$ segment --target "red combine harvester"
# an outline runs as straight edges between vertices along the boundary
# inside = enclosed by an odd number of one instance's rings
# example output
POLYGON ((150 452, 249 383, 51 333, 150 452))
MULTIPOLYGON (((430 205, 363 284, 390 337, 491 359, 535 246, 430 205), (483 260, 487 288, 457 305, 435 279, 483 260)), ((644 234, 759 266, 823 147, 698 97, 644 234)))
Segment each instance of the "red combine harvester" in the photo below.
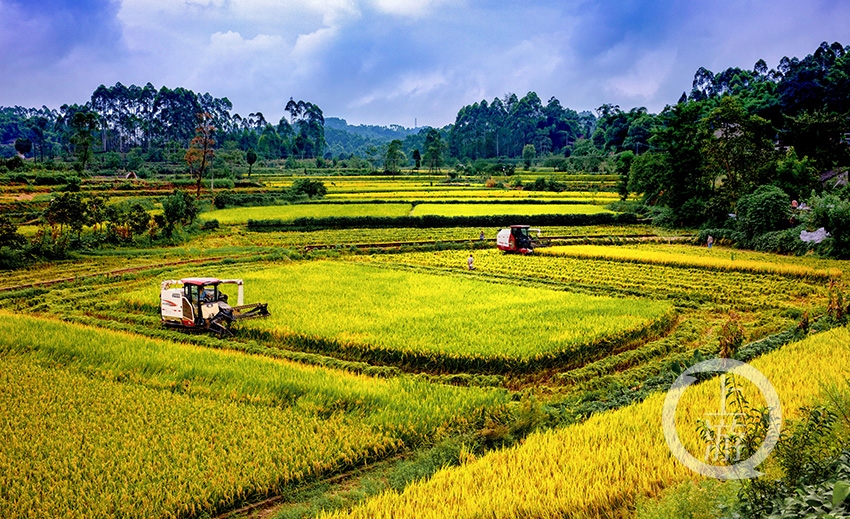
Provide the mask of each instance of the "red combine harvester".
POLYGON ((169 280, 161 282, 161 316, 164 326, 190 331, 203 331, 215 333, 220 337, 231 336, 230 326, 234 321, 265 317, 270 315, 266 303, 244 304, 243 280, 239 279, 195 278, 186 278, 179 280, 169 280), (237 306, 231 307, 228 303, 228 296, 218 290, 221 284, 237 284, 237 306))
POLYGON ((541 229, 531 229, 529 225, 514 225, 509 228, 501 229, 497 235, 497 245, 498 249, 506 252, 520 253, 524 255, 529 254, 533 252, 534 244, 529 232, 536 231, 539 237, 541 229))

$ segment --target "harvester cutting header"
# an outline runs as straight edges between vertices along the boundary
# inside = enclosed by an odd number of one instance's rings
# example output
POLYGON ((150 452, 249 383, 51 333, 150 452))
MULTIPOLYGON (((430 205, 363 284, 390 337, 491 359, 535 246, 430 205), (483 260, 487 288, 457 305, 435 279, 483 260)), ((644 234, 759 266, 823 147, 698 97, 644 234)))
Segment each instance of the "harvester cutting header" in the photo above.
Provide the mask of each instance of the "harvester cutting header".
POLYGON ((235 321, 266 317, 270 315, 266 303, 244 304, 244 285, 242 279, 192 278, 185 278, 180 280, 166 280, 161 283, 161 318, 165 326, 191 331, 208 331, 217 334, 221 337, 233 335, 229 327, 235 321), (228 296, 219 290, 221 284, 237 284, 237 305, 233 307, 228 304, 228 296))

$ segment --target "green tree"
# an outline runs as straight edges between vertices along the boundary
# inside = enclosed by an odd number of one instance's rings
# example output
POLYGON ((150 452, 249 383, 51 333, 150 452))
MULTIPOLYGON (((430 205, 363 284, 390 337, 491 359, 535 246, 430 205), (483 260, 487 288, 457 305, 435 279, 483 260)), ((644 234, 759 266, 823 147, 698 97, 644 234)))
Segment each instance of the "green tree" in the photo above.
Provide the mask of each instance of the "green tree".
POLYGON ((21 138, 15 139, 14 148, 19 154, 24 157, 31 152, 33 147, 31 139, 21 138))
POLYGON ((310 198, 321 198, 325 196, 327 192, 327 189, 323 182, 304 178, 299 178, 294 181, 289 190, 290 193, 295 196, 306 196, 310 198))
POLYGON ((14 250, 18 250, 22 248, 26 245, 27 241, 25 237, 18 233, 18 227, 11 218, 9 215, 0 213, 0 247, 7 247, 14 250))
POLYGON ((70 123, 73 133, 71 138, 71 142, 74 146, 78 161, 76 167, 81 172, 85 171, 87 165, 91 157, 92 153, 91 149, 94 141, 94 133, 98 127, 99 118, 95 112, 85 109, 74 113, 70 123))
POLYGON ((166 236, 170 236, 175 228, 178 224, 182 226, 189 225, 195 220, 199 211, 197 203, 186 191, 180 190, 176 190, 169 196, 162 200, 163 214, 163 230, 166 236))
POLYGON ((257 160, 257 153, 253 149, 249 149, 246 154, 246 160, 249 166, 249 171, 248 175, 250 178, 252 171, 252 167, 257 160))
POLYGON ((86 222, 86 205, 83 201, 82 197, 77 193, 71 193, 65 192, 51 199, 43 214, 44 219, 53 230, 54 237, 58 238, 64 235, 66 227, 77 233, 78 239, 86 222))
POLYGON ((391 173, 399 173, 403 164, 408 160, 402 149, 402 140, 395 139, 389 143, 384 159, 384 167, 386 172, 391 173))
POLYGON ((759 187, 752 193, 742 196, 736 203, 738 229, 750 240, 764 233, 783 229, 789 226, 791 203, 790 197, 778 187, 770 185, 764 185, 759 187))
POLYGON ((821 196, 815 196, 810 200, 811 210, 808 216, 809 227, 814 228, 824 227, 831 235, 832 247, 831 254, 839 258, 850 259, 850 201, 840 198, 837 194, 828 193, 821 196))
POLYGON ((429 170, 429 174, 433 174, 440 169, 443 162, 443 154, 447 146, 440 134, 436 129, 430 128, 427 133, 424 144, 426 150, 423 159, 428 166, 429 170))
POLYGON ((184 157, 189 169, 189 173, 196 181, 196 198, 200 198, 201 183, 206 170, 211 166, 215 151, 214 152, 215 141, 213 137, 215 130, 211 123, 212 117, 209 113, 198 114, 198 125, 195 131, 196 135, 192 140, 189 147, 186 152, 184 157))
POLYGON ((532 162, 536 157, 536 150, 534 144, 526 144, 522 150, 522 159, 524 163, 526 171, 530 168, 532 162))
POLYGON ((738 98, 730 96, 721 97, 718 107, 711 111, 700 124, 703 137, 703 150, 706 171, 714 177, 721 186, 721 195, 732 204, 742 195, 750 193, 758 186, 770 182, 776 160, 773 139, 775 132, 768 121, 758 116, 748 114, 738 98))
POLYGON ((795 149, 792 147, 786 151, 785 155, 778 160, 776 166, 776 175, 772 183, 787 193, 794 199, 799 200, 808 196, 812 191, 819 187, 820 182, 814 161, 807 157, 799 158, 795 149))
POLYGON ((422 156, 418 148, 417 148, 413 150, 412 155, 415 164, 414 169, 418 171, 421 165, 422 156))
POLYGON ((616 170, 620 177, 618 184, 618 193, 623 201, 627 199, 629 194, 629 190, 628 186, 629 182, 631 166, 636 154, 629 150, 618 154, 615 162, 616 170))

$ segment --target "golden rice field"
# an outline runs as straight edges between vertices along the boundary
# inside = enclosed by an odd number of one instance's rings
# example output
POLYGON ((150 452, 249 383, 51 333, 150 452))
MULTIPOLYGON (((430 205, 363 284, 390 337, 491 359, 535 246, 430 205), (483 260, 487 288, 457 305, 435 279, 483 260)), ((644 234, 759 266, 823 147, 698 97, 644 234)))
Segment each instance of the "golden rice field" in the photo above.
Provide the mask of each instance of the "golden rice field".
MULTIPOLYGON (((665 264, 641 263, 576 258, 564 256, 538 254, 529 256, 509 255, 496 250, 484 250, 476 253, 476 267, 478 275, 487 275, 510 279, 546 280, 613 294, 638 294, 701 303, 732 304, 738 308, 808 308, 812 305, 823 304, 828 282, 820 277, 810 279, 771 273, 714 270, 707 276, 704 268, 687 268, 665 264)), ((395 257, 377 255, 361 258, 365 261, 384 263, 388 262, 446 270, 461 270, 466 252, 448 251, 415 252, 395 257)))
MULTIPOLYGON (((809 315, 813 321, 826 311, 829 279, 843 278, 844 262, 672 244, 580 245, 539 248, 532 256, 508 255, 491 248, 473 250, 474 271, 467 270, 468 242, 437 251, 394 246, 378 252, 367 244, 476 239, 482 230, 491 245, 498 228, 360 229, 257 233, 233 224, 167 248, 106 251, 4 274, 3 286, 136 266, 143 269, 124 278, 97 279, 0 294, 0 517, 211 517, 272 494, 290 495, 317 479, 327 504, 335 502, 338 488, 324 479, 402 453, 412 456, 444 439, 463 439, 459 466, 444 468, 431 477, 371 497, 351 508, 325 512, 322 517, 465 517, 588 518, 629 517, 635 500, 696 477, 672 457, 659 426, 663 393, 614 411, 591 411, 573 420, 555 420, 585 402, 605 403, 609 389, 626 395, 695 351, 715 356, 722 327, 737 312, 745 342, 794 329, 809 315), (244 278, 246 302, 270 302, 271 318, 236 323, 233 339, 189 335, 160 327, 158 308, 159 281, 192 276, 244 278), (540 417, 543 428, 526 436, 528 415, 540 417), (487 444, 488 452, 467 450, 468 442, 487 444), (518 442, 498 448, 507 436, 518 442)), ((384 199, 393 203, 328 203, 225 209, 204 214, 223 223, 316 216, 505 214, 503 210, 602 210, 609 193, 543 193, 463 187, 433 188, 413 178, 388 184, 366 179, 331 183, 329 198, 384 199), (537 197, 547 204, 482 203, 492 196, 499 201, 537 197), (586 204, 557 204, 572 195, 586 204), (427 203, 445 199, 469 203, 427 203)), ((777 387, 787 418, 819 396, 822 383, 847 378, 848 329, 838 328, 785 346, 753 362, 777 387)), ((693 421, 716 407, 717 384, 705 383, 690 388, 678 429, 688 448, 701 453, 693 421)), ((659 231, 646 225, 544 228, 543 236, 658 235, 659 231)))
POLYGON ((0 504, 0 517, 189 517, 233 506, 244 500, 280 491, 287 485, 388 455, 408 445, 464 427, 483 410, 505 404, 504 391, 452 388, 406 378, 380 379, 228 351, 216 350, 3 312, 0 321, 0 504))
POLYGON ((299 204, 272 206, 242 207, 219 209, 200 214, 203 220, 217 220, 222 224, 236 224, 245 223, 249 220, 275 220, 290 221, 299 218, 309 217, 316 218, 344 216, 348 217, 367 216, 395 217, 408 215, 412 206, 408 204, 332 204, 323 203, 319 204, 299 204))
POLYGON ((836 267, 818 268, 807 265, 802 261, 789 261, 775 255, 744 253, 735 250, 716 248, 712 249, 678 245, 657 245, 622 247, 614 247, 598 245, 573 245, 540 248, 538 252, 543 255, 560 256, 582 259, 608 260, 669 266, 706 268, 710 270, 776 274, 818 278, 841 277, 842 271, 836 267))
POLYGON ((608 213, 613 212, 599 205, 587 204, 519 204, 514 205, 506 204, 430 204, 424 203, 415 205, 411 213, 414 216, 434 215, 441 216, 470 216, 511 215, 525 216, 543 214, 589 214, 608 213))
MULTIPOLYGON (((428 366, 455 371, 464 369, 477 371, 486 367, 503 371, 544 363, 574 365, 612 352, 629 340, 654 332, 659 333, 670 316, 671 305, 667 302, 638 298, 616 298, 582 295, 570 292, 490 283, 462 276, 446 276, 385 268, 348 262, 314 261, 260 269, 242 275, 253 299, 269 302, 274 311, 271 318, 246 323, 245 328, 271 332, 282 337, 295 335, 320 338, 332 342, 325 347, 345 357, 374 359, 383 363, 428 366)), ((158 286, 149 286, 124 294, 128 299, 142 303, 156 297, 158 286)))
MULTIPOLYGON (((623 516, 638 496, 655 496, 662 489, 696 476, 670 455, 660 424, 665 394, 658 393, 640 403, 615 411, 594 416, 582 424, 530 435, 522 445, 488 454, 459 467, 445 469, 427 481, 413 484, 402 492, 387 492, 351 510, 322 516, 337 518, 480 518, 549 518, 553 517, 594 518, 623 516)), ((811 404, 825 385, 850 376, 846 360, 850 354, 850 334, 845 327, 813 336, 752 362, 774 386, 781 400, 784 419, 792 418, 800 407, 811 404), (787 369, 792 365, 806 366, 805 370, 787 369)), ((717 409, 718 387, 711 382, 690 387, 681 403, 678 432, 689 451, 697 457, 702 452, 696 433, 696 420, 717 409)))
POLYGON ((354 200, 358 199, 369 200, 377 199, 394 200, 399 199, 406 200, 449 199, 453 200, 474 199, 535 199, 592 202, 596 201, 608 203, 618 200, 620 196, 613 192, 575 191, 553 192, 482 188, 448 188, 438 187, 433 189, 410 191, 406 190, 384 191, 367 191, 335 193, 331 190, 325 197, 330 200, 349 199, 354 200))

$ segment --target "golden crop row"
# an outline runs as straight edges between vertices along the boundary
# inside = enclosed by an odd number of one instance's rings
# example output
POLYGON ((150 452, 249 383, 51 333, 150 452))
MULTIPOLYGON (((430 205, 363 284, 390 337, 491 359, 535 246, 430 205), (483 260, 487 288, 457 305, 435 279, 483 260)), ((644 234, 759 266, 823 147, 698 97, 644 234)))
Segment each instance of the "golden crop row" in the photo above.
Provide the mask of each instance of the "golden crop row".
POLYGON ((342 469, 472 424, 486 413, 506 412, 507 395, 502 391, 442 386, 406 377, 380 379, 233 352, 196 347, 44 319, 0 313, 0 485, 0 517, 184 517, 205 511, 211 513, 249 497, 281 490, 286 484, 342 469))
MULTIPOLYGON (((661 426, 661 415, 665 394, 658 393, 638 404, 612 412, 596 415, 578 425, 532 435, 520 446, 492 453, 458 468, 444 469, 428 481, 413 484, 402 493, 388 492, 348 512, 329 514, 322 517, 349 518, 540 518, 562 517, 583 518, 617 517, 625 514, 638 495, 655 496, 661 489, 696 476, 670 455, 661 426)), ((845 327, 811 337, 752 362, 774 386, 780 398, 786 421, 802 406, 811 404, 823 386, 848 377, 847 357, 850 352, 850 334, 845 327), (805 371, 792 366, 806 366, 805 371)), ((685 393, 688 404, 677 429, 689 451, 699 458, 701 454, 696 437, 696 420, 717 409, 718 386, 710 381, 693 387, 685 393)))
MULTIPOLYGON (((836 268, 826 269, 818 269, 805 265, 784 263, 774 258, 774 261, 760 261, 733 257, 736 252, 714 248, 714 255, 696 255, 682 246, 668 251, 659 247, 649 248, 614 247, 595 245, 575 245, 543 248, 539 251, 542 255, 563 256, 584 259, 594 259, 641 263, 687 268, 692 267, 704 268, 712 270, 775 274, 802 277, 822 278, 839 277, 842 271, 836 268)), ((696 246, 689 249, 699 250, 696 246)))
MULTIPOLYGON (((524 256, 504 254, 498 251, 487 250, 474 253, 477 273, 502 275, 512 279, 526 278, 548 280, 579 287, 588 287, 612 292, 637 294, 657 298, 673 298, 698 302, 709 302, 732 305, 737 308, 800 307, 825 304, 826 284, 822 281, 768 274, 714 271, 702 269, 677 268, 659 265, 552 256, 524 256)), ((442 251, 433 253, 410 253, 399 256, 372 256, 362 261, 401 263, 455 270, 463 270, 468 253, 457 251, 442 251)))
POLYGON ((0 356, 0 462, 0 516, 9 519, 21 517, 187 517, 201 511, 212 512, 250 496, 267 494, 289 483, 394 450, 398 440, 341 415, 324 419, 294 409, 226 403, 93 379, 61 369, 43 367, 26 356, 0 356))

